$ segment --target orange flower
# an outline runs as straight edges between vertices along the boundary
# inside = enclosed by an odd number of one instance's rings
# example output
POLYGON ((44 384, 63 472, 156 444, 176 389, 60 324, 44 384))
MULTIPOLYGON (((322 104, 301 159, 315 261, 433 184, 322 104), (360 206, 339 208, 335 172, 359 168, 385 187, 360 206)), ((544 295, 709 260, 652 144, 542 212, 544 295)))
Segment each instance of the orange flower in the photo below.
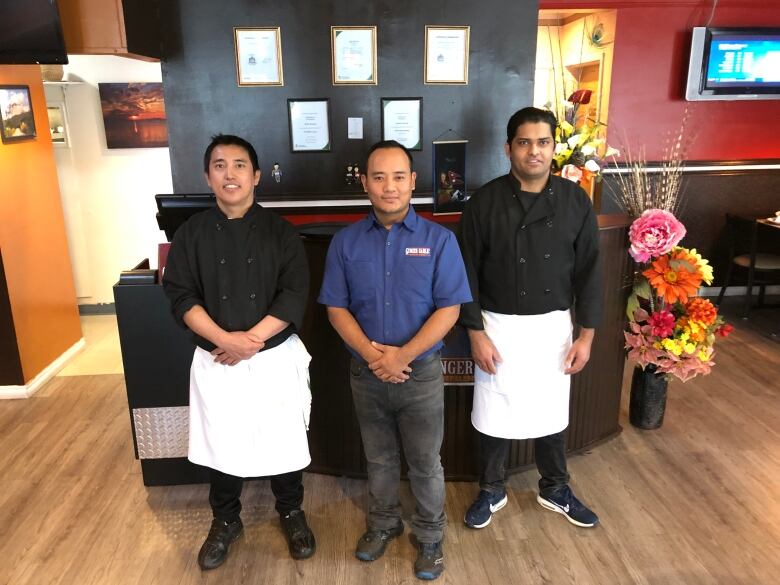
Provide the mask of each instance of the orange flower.
POLYGON ((663 298, 669 304, 679 301, 686 304, 689 296, 695 295, 701 283, 701 277, 695 269, 689 270, 690 266, 687 261, 687 255, 683 254, 684 258, 672 258, 672 260, 678 260, 676 268, 671 265, 669 255, 662 256, 653 261, 650 267, 642 273, 647 278, 651 285, 657 292, 658 296, 663 298))
POLYGON ((705 341, 706 337, 706 329, 701 326, 697 327, 695 331, 689 326, 689 322, 693 320, 686 316, 682 316, 678 321, 677 326, 682 330, 687 332, 689 336, 689 340, 695 343, 701 343, 705 341))
POLYGON ((717 310, 710 301, 699 297, 697 297, 690 300, 686 306, 686 312, 688 315, 690 320, 701 322, 708 326, 713 324, 717 316, 717 310))

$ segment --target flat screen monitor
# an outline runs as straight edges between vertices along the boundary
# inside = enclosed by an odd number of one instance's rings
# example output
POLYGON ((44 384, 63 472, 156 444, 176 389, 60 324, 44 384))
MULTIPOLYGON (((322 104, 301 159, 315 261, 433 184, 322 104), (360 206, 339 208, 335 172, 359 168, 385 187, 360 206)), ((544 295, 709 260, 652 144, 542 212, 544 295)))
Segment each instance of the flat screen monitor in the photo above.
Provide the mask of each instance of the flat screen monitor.
POLYGON ((0 64, 67 64, 68 60, 61 25, 59 11, 55 0, 1 0, 0 5, 0 64))
POLYGON ((211 208, 217 204, 213 194, 157 194, 155 197, 158 211, 156 215, 159 228, 165 232, 167 239, 171 241, 176 230, 188 219, 195 214, 211 208))
POLYGON ((694 29, 686 97, 690 100, 780 99, 780 28, 712 28, 698 27, 694 29))

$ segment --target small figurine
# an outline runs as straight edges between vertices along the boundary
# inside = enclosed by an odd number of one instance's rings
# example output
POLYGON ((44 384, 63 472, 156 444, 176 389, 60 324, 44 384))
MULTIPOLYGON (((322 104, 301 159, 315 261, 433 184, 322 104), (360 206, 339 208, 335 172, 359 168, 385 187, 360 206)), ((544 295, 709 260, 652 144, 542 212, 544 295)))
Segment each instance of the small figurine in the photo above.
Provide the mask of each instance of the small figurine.
POLYGON ((274 162, 271 174, 276 183, 280 183, 282 179, 282 172, 280 168, 280 164, 278 162, 274 162))
POLYGON ((346 169, 345 180, 345 184, 350 185, 354 184, 355 180, 355 176, 353 172, 353 166, 351 165, 347 165, 346 169))
POLYGON ((359 185, 360 185, 360 174, 359 165, 354 163, 353 168, 354 182, 359 185))

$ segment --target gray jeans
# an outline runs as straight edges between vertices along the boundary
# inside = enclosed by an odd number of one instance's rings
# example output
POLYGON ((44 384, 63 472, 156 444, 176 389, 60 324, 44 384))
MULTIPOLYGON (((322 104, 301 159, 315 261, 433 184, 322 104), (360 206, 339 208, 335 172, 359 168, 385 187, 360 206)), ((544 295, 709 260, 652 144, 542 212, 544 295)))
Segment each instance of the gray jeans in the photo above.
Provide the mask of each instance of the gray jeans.
POLYGON ((393 384, 380 381, 367 366, 353 358, 350 369, 351 388, 367 462, 369 496, 368 529, 385 530, 395 527, 401 520, 399 496, 400 470, 400 441, 408 465, 410 486, 416 501, 416 509, 412 516, 412 532, 420 542, 437 542, 442 539, 446 518, 444 510, 445 492, 443 470, 440 459, 440 450, 443 438, 444 412, 443 382, 439 352, 435 352, 422 360, 411 364, 412 371, 408 380, 400 384, 393 384))

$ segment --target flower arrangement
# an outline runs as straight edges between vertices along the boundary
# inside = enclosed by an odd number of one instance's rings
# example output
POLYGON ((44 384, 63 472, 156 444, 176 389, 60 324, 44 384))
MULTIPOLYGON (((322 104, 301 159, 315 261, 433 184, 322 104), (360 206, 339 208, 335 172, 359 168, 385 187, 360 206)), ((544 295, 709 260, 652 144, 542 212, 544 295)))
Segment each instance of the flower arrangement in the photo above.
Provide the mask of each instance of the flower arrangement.
POLYGON ((599 123, 587 123, 575 129, 569 122, 562 120, 556 130, 556 143, 553 158, 556 170, 560 171, 562 177, 577 182, 581 180, 600 179, 601 171, 605 164, 605 157, 617 155, 618 151, 608 146, 603 135, 605 126, 599 123))
POLYGON ((711 284, 713 277, 712 267, 696 250, 677 246, 687 230, 668 210, 650 209, 643 212, 632 224, 629 231, 631 257, 645 266, 637 275, 627 306, 629 330, 624 333, 628 357, 644 368, 651 364, 655 365, 658 373, 677 377, 684 382, 700 374, 709 374, 713 365, 715 336, 727 336, 733 328, 726 324, 710 301, 696 296, 701 283, 711 284))

